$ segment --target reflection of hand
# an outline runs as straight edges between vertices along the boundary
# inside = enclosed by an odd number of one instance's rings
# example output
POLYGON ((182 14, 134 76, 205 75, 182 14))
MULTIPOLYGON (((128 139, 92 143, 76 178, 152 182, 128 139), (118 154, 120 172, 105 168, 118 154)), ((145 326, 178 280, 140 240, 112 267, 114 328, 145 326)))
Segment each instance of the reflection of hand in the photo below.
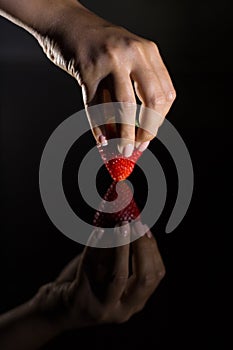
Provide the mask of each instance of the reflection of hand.
POLYGON ((155 239, 149 235, 151 238, 146 235, 132 243, 133 255, 129 258, 129 244, 112 249, 103 249, 86 247, 82 255, 74 259, 64 270, 55 282, 41 288, 36 298, 38 307, 58 324, 58 328, 62 330, 76 328, 90 325, 106 323, 120 323, 126 321, 135 313, 141 310, 158 285, 164 274, 164 267, 155 239), (133 268, 132 275, 129 277, 129 260, 131 260, 133 268))
POLYGON ((84 267, 89 279, 91 285, 96 286, 96 293, 101 301, 100 318, 100 322, 115 322, 120 323, 128 320, 134 314, 142 309, 147 301, 158 285, 165 273, 165 269, 154 237, 148 231, 148 235, 145 235, 132 243, 132 255, 129 250, 130 246, 126 245, 113 249, 105 249, 87 248, 84 260, 84 267), (129 267, 132 266, 132 275, 129 274, 129 267))
MULTIPOLYGON (((86 247, 83 253, 68 264, 55 281, 40 288, 34 298, 26 303, 0 316, 0 350, 19 349, 28 350, 38 348, 65 330, 106 323, 121 323, 127 321, 132 315, 141 310, 164 276, 165 270, 156 242, 150 232, 132 243, 132 256, 128 244, 115 248, 103 249, 86 247), (132 266, 132 273, 130 274, 129 266, 132 266)), ((124 231, 117 234, 123 235, 123 240, 128 240, 124 231)), ((95 235, 92 239, 102 239, 95 235)))
MULTIPOLYGON (((103 102, 108 100, 133 103, 136 101, 132 81, 133 81, 137 95, 144 105, 155 110, 164 117, 170 108, 175 97, 175 91, 168 73, 160 55, 156 44, 131 33, 125 29, 114 25, 104 20, 88 10, 75 0, 59 0, 53 1, 37 0, 29 1, 21 0, 20 5, 14 0, 0 0, 0 13, 27 29, 37 38, 48 58, 54 63, 72 75, 78 82, 82 88, 85 105, 103 102)), ((119 136, 130 140, 134 140, 135 131, 134 126, 122 125, 119 136)), ((141 131, 138 135, 138 141, 149 141, 154 136, 141 131)), ((153 134, 156 135, 156 129, 153 134)))

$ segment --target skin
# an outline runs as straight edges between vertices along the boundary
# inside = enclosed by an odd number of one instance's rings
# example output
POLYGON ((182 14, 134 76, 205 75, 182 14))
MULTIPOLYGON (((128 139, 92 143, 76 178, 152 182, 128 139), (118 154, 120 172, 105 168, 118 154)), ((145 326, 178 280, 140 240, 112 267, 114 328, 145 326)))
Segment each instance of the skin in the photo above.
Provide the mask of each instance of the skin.
MULTIPOLYGON (((76 79, 82 90, 84 104, 87 110, 93 104, 112 101, 123 102, 130 107, 136 103, 136 95, 144 106, 154 111, 160 118, 158 123, 154 123, 151 133, 141 128, 135 130, 134 113, 123 113, 122 123, 119 129, 114 121, 110 121, 107 129, 103 129, 90 120, 95 138, 100 143, 100 136, 112 137, 116 135, 124 140, 119 149, 124 154, 126 145, 134 145, 135 140, 139 147, 154 138, 158 128, 168 112, 176 96, 174 88, 156 44, 137 36, 122 28, 108 22, 93 13, 74 0, 0 0, 0 14, 31 33, 41 46, 48 58, 55 64, 66 71, 76 79)), ((156 243, 152 235, 148 234, 132 243, 132 257, 133 274, 129 277, 129 245, 127 244, 113 250, 104 250, 86 247, 82 255, 73 260, 55 281, 42 287, 32 299, 26 303, 0 317, 0 349, 36 349, 65 330, 109 322, 121 323, 126 321, 136 312, 140 311, 156 288, 164 275, 165 271, 156 243), (102 282, 104 288, 95 288, 102 282)), ((146 124, 147 114, 141 113, 141 122, 146 124)))
MULTIPOLYGON (((55 281, 41 287, 36 295, 28 302, 8 312, 0 317, 0 350, 22 350, 37 349, 53 338, 67 330, 108 323, 124 323, 133 315, 143 309, 147 301, 159 284, 165 273, 164 266, 155 240, 150 231, 145 235, 132 243, 132 254, 130 254, 130 244, 125 244, 117 248, 105 249, 86 247, 82 254, 78 256, 67 265, 55 281), (129 268, 132 263, 132 274, 129 276, 129 268)), ((90 239, 95 240, 99 238, 94 235, 90 239)), ((124 239, 128 238, 124 234, 124 239)))
MULTIPOLYGON (((132 147, 128 147, 128 152, 125 152, 125 148, 128 144, 133 145, 136 139, 136 148, 154 138, 160 125, 171 107, 176 95, 171 79, 160 55, 157 44, 131 33, 126 29, 110 23, 91 12, 75 0, 0 0, 0 14, 23 27, 35 37, 50 60, 73 76, 82 88, 83 99, 85 107, 109 101, 123 102, 130 105, 136 104, 136 95, 144 106, 154 111, 159 118, 159 122, 153 123, 153 130, 147 131, 142 128, 135 129, 134 117, 127 112, 120 127, 116 127, 116 121, 110 121, 106 129, 101 128, 90 120, 92 129, 97 142, 102 142, 101 134, 108 138, 116 136, 122 138, 119 151, 127 156, 131 155, 132 147)), ((142 121, 147 117, 142 115, 142 121)))

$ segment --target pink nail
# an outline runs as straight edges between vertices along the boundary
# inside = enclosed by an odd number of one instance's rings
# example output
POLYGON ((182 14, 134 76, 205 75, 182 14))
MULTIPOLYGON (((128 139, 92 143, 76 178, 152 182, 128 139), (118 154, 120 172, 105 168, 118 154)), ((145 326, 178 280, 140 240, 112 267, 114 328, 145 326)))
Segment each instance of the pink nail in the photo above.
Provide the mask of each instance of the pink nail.
POLYGON ((134 228, 138 236, 141 237, 143 234, 144 236, 145 230, 143 224, 142 225, 141 221, 136 221, 134 224, 134 228))
POLYGON ((153 236, 151 232, 152 231, 147 231, 147 233, 146 234, 149 239, 151 239, 153 236))
POLYGON ((146 141, 148 142, 144 142, 139 145, 138 149, 140 152, 144 152, 147 148, 149 145, 150 141, 146 141))
POLYGON ((104 135, 100 135, 99 138, 99 142, 100 142, 102 146, 107 146, 108 144, 108 142, 105 136, 104 135))
POLYGON ((124 237, 127 237, 130 233, 130 227, 128 222, 126 221, 122 221, 122 226, 119 227, 121 235, 124 237))
POLYGON ((132 155, 134 148, 133 144, 128 144, 124 147, 123 152, 123 156, 128 158, 129 157, 132 155))
POLYGON ((104 230, 100 228, 97 229, 95 235, 96 233, 96 237, 99 241, 101 239, 104 233, 104 230))

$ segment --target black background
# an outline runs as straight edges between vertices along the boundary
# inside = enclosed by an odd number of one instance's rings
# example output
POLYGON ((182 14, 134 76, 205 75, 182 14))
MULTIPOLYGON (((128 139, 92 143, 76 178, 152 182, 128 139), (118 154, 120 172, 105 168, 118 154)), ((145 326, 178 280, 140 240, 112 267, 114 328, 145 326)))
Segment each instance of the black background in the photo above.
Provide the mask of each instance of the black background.
MULTIPOLYGON (((81 343, 104 348, 124 348, 139 346, 156 346, 160 349, 172 344, 190 348, 194 345, 219 341, 223 345, 225 337, 221 331, 224 322, 225 298, 225 272, 228 264, 224 248, 227 236, 232 228, 227 224, 232 210, 232 176, 229 165, 232 161, 232 114, 231 110, 233 73, 232 66, 231 11, 229 1, 198 1, 194 2, 163 0, 126 1, 120 0, 111 3, 105 0, 82 2, 103 17, 157 43, 173 79, 178 97, 167 117, 181 134, 190 152, 194 167, 195 185, 192 203, 184 220, 172 234, 165 235, 164 226, 168 216, 164 215, 153 231, 157 239, 167 270, 166 277, 143 311, 126 324, 118 326, 106 326, 65 334, 46 348, 73 348, 71 344, 78 348, 81 343)), ((0 17, 0 98, 1 136, 1 195, 2 199, 0 249, 1 288, 0 293, 0 311, 4 312, 30 298, 42 284, 52 280, 64 265, 83 248, 59 233, 49 220, 41 203, 38 185, 38 171, 40 159, 45 143, 55 128, 66 118, 82 108, 81 92, 76 82, 47 59, 34 39, 22 29, 0 17)), ((150 146, 156 150, 156 141, 150 146)), ((172 205, 168 200, 168 208, 172 205)))

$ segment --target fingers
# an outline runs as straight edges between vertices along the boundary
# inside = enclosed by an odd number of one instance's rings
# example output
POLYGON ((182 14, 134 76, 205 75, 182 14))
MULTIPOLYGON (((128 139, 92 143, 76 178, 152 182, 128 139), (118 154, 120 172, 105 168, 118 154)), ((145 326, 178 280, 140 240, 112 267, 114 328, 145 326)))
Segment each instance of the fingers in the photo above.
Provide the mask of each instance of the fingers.
POLYGON ((113 89, 112 94, 113 100, 120 103, 115 104, 115 112, 116 122, 118 126, 118 130, 117 137, 119 138, 118 149, 120 153, 129 158, 132 154, 134 149, 135 133, 136 104, 136 101, 132 83, 127 71, 122 71, 116 70, 113 74, 113 89))
POLYGON ((116 135, 116 129, 115 120, 113 119, 114 115, 114 109, 110 102, 111 98, 110 93, 108 89, 109 83, 109 78, 107 77, 100 82, 98 87, 96 90, 95 94, 92 99, 86 107, 86 112, 89 123, 94 137, 97 143, 103 146, 107 146, 107 140, 110 139, 116 135))
POLYGON ((156 135, 159 127, 162 123, 172 104, 176 96, 174 88, 171 79, 155 44, 150 42, 148 55, 149 59, 145 61, 145 70, 141 70, 139 65, 131 74, 131 76, 134 81, 136 93, 142 103, 144 108, 141 109, 140 116, 140 127, 137 132, 136 141, 141 143, 152 140, 156 135))
POLYGON ((135 82, 135 86, 138 96, 142 102, 145 106, 152 109, 156 111, 164 117, 165 117, 175 98, 175 90, 168 72, 162 60, 161 56, 157 47, 153 42, 149 42, 145 45, 148 46, 144 55, 144 70, 140 69, 140 65, 137 66, 131 74, 132 78, 135 82))
POLYGON ((140 310, 145 304, 148 299, 154 291, 163 277, 165 272, 164 266, 157 246, 156 242, 151 233, 140 238, 132 244, 133 252, 133 274, 130 278, 124 294, 122 298, 122 302, 124 306, 134 310, 140 310))
POLYGON ((135 131, 136 103, 135 96, 131 80, 128 73, 123 71, 119 73, 119 70, 114 70, 113 73, 101 81, 92 100, 86 108, 89 122, 91 126, 94 136, 99 144, 105 145, 108 139, 119 137, 118 151, 126 157, 130 157, 134 151, 135 131), (102 139, 102 135, 106 137, 106 139, 102 139), (91 107, 95 104, 95 108, 91 107), (116 103, 110 103, 114 101, 116 103))
POLYGON ((157 75, 159 79, 164 92, 168 103, 168 107, 171 106, 176 97, 176 93, 171 78, 165 65, 160 54, 156 54, 156 59, 153 60, 152 64, 157 75))
POLYGON ((149 68, 145 67, 144 70, 138 69, 132 73, 132 78, 134 81, 135 88, 137 95, 145 107, 153 109, 160 114, 164 116, 164 111, 166 103, 166 98, 160 81, 155 71, 149 68))
POLYGON ((103 237, 104 233, 100 234, 98 233, 102 231, 97 231, 92 234, 89 241, 91 240, 92 247, 89 246, 84 249, 81 267, 80 265, 79 275, 82 276, 84 271, 88 278, 91 286, 94 293, 104 304, 109 305, 115 304, 121 297, 125 289, 128 280, 129 270, 129 257, 130 227, 127 222, 122 222, 122 226, 116 227, 114 230, 114 234, 116 242, 119 246, 115 248, 104 249, 98 248, 93 248, 95 241, 99 240, 103 237))
POLYGON ((162 87, 160 81, 157 76, 154 72, 149 70, 145 70, 144 72, 136 72, 133 76, 135 83, 135 89, 137 94, 143 105, 140 111, 139 122, 140 127, 137 132, 136 141, 139 142, 146 142, 152 140, 156 136, 159 126, 161 125, 165 115, 166 101, 162 87))
POLYGON ((104 302, 106 298, 106 293, 110 278, 113 264, 113 249, 95 248, 89 246, 84 249, 82 261, 80 265, 79 275, 78 278, 82 279, 82 276, 85 275, 90 283, 91 289, 94 295, 102 302, 104 302))
POLYGON ((103 64, 100 68, 101 72, 98 76, 98 79, 94 79, 93 87, 89 88, 92 99, 88 104, 108 102, 119 102, 120 104, 113 103, 115 110, 109 124, 104 130, 99 126, 107 121, 103 117, 104 114, 111 115, 109 111, 106 113, 100 112, 100 120, 95 126, 92 122, 93 133, 99 143, 100 134, 104 133, 107 139, 113 137, 119 137, 118 147, 118 151, 126 157, 130 157, 134 149, 134 142, 136 137, 136 146, 140 151, 144 151, 148 146, 149 141, 153 139, 156 135, 158 130, 170 108, 176 96, 175 90, 168 72, 159 53, 157 46, 153 43, 145 40, 137 40, 129 51, 124 52, 120 48, 115 55, 115 60, 110 62, 110 66, 107 65, 106 71, 103 75, 103 64), (143 106, 140 113, 140 124, 135 138, 135 128, 136 100, 134 90, 131 82, 134 81, 135 91, 143 106), (101 123, 101 118, 105 121, 101 123), (104 78, 100 79, 101 74, 104 78))
MULTIPOLYGON (((108 287, 106 297, 106 304, 115 304, 121 297, 126 287, 128 281, 129 271, 129 250, 130 244, 125 244, 121 246, 116 248, 115 249, 115 256, 112 274, 112 280, 108 287)), ((129 230, 126 234, 123 230, 119 227, 116 234, 119 235, 121 240, 125 242, 129 240, 130 234, 129 230)))

